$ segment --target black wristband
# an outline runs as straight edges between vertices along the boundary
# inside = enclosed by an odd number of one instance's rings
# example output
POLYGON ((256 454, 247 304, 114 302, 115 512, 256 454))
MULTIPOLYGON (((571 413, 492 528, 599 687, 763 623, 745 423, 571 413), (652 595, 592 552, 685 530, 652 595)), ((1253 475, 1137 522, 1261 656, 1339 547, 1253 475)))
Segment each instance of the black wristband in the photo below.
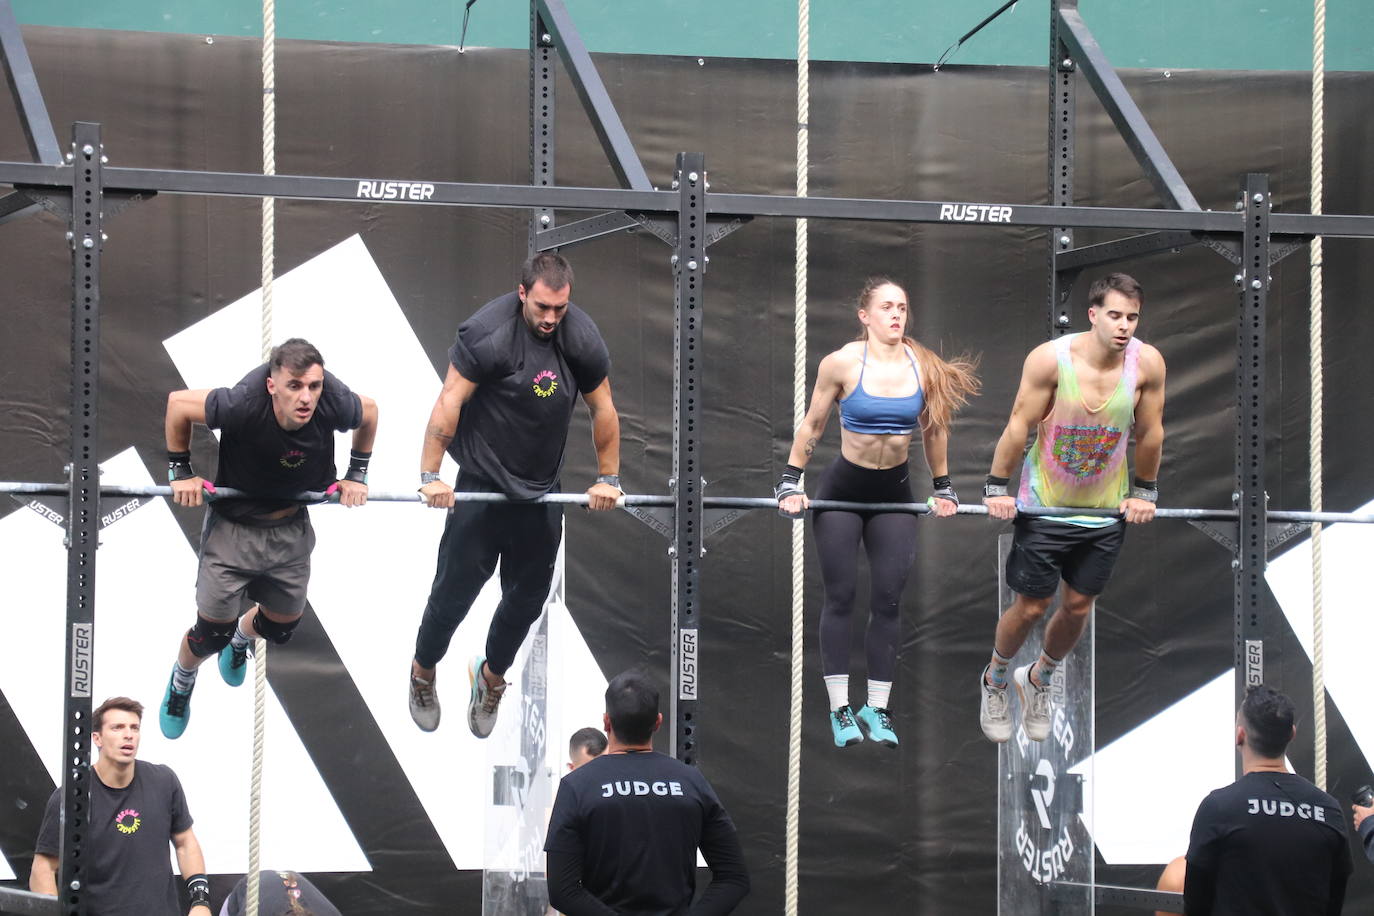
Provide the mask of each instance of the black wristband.
POLYGON ((1133 485, 1138 488, 1149 490, 1158 490, 1158 480, 1145 480, 1135 476, 1133 485))
POLYGON ((368 464, 373 453, 350 450, 350 462, 343 479, 362 484, 367 484, 368 464))
POLYGON ((943 475, 932 478, 932 486, 934 490, 948 489, 952 489, 952 479, 950 475, 943 475))
POLYGON ((1000 486, 1004 487, 1009 484, 1010 478, 1008 477, 999 477, 989 474, 985 480, 985 485, 992 486, 1000 486))
POLYGON ((210 907, 210 898, 208 878, 205 874, 194 874, 186 879, 186 886, 190 898, 189 903, 190 907, 201 906, 210 907))
POLYGON ((803 474, 803 469, 789 464, 785 468, 781 476, 781 480, 788 481, 795 483, 799 482, 803 474))
POLYGON ((174 452, 168 451, 168 482, 194 478, 196 475, 191 464, 189 451, 174 452))

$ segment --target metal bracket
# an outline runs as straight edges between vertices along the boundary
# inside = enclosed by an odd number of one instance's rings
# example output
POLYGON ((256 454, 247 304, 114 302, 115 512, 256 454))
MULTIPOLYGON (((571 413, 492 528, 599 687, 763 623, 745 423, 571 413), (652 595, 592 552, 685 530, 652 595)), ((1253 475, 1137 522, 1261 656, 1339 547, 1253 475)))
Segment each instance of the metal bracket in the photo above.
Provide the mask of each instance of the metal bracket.
POLYGON ((673 534, 672 525, 672 510, 667 508, 623 507, 623 510, 657 533, 668 539, 672 538, 673 534))

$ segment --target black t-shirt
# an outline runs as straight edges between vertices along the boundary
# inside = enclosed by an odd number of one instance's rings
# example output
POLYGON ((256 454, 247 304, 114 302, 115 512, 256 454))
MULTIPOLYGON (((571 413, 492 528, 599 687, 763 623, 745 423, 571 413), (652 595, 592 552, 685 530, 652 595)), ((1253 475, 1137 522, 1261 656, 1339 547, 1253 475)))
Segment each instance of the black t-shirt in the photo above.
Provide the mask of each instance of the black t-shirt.
MULTIPOLYGON (((340 911, 307 879, 298 873, 261 870, 260 874, 259 893, 259 916, 289 916, 293 911, 288 893, 294 895, 301 907, 316 916, 341 916, 340 911)), ((245 876, 235 886, 222 905, 219 916, 242 916, 246 911, 247 877, 245 876)))
MULTIPOLYGON (((169 767, 137 760, 130 785, 120 790, 107 787, 92 768, 90 772, 91 797, 89 826, 83 845, 83 858, 86 869, 87 916, 182 916, 176 880, 170 865, 169 839, 193 826, 179 779, 169 767)), ((35 849, 37 853, 57 857, 61 852, 59 786, 49 798, 35 849)))
POLYGON ((1334 798, 1293 773, 1253 772, 1208 795, 1196 812, 1190 839, 1185 880, 1186 913, 1247 916, 1323 916, 1340 913, 1352 867, 1345 816, 1334 798))
POLYGON ((600 386, 610 371, 610 354, 592 318, 572 302, 550 339, 538 339, 523 318, 518 294, 513 292, 491 300, 460 326, 449 354, 449 363, 478 388, 464 407, 449 451, 465 473, 476 473, 513 499, 533 499, 550 491, 556 483, 563 460, 568 428, 578 392, 585 395, 600 386))
POLYGON ((562 778, 551 814, 545 852, 579 855, 582 863, 581 886, 615 912, 652 916, 685 913, 695 891, 696 854, 698 847, 713 870, 723 864, 738 872, 745 892, 747 888, 734 825, 705 778, 697 769, 655 751, 619 754, 603 754, 562 778))
MULTIPOLYGON (((206 425, 222 431, 216 484, 260 495, 287 497, 305 491, 323 491, 338 480, 334 454, 334 432, 355 429, 362 423, 362 400, 326 369, 317 407, 309 422, 296 431, 284 430, 277 422, 266 384, 269 375, 267 363, 249 372, 235 387, 211 389, 205 401, 206 425)), ((250 524, 255 517, 290 506, 292 501, 281 499, 257 500, 235 499, 210 503, 213 509, 224 517, 250 524)))

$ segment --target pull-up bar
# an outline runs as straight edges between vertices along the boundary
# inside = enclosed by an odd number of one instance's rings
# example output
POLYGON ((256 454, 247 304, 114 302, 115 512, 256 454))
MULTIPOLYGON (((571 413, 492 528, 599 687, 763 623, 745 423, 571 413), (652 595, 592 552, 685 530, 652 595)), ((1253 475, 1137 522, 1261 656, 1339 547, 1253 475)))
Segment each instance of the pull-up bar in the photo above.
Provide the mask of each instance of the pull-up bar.
MULTIPOLYGON (((931 514, 931 508, 924 503, 890 502, 861 502, 817 499, 809 501, 809 512, 832 510, 923 515, 931 514)), ((1265 515, 1272 522, 1374 524, 1374 513, 1362 513, 1296 510, 1270 510, 1265 515)), ((487 503, 587 505, 589 498, 585 493, 549 493, 531 500, 514 500, 501 493, 479 492, 454 492, 455 502, 487 503)), ((209 500, 254 498, 294 500, 308 505, 338 502, 337 493, 329 491, 308 491, 284 497, 271 496, 263 497, 226 487, 218 487, 205 493, 209 500)), ((1156 510, 1155 517, 1193 521, 1238 521, 1238 510, 1164 507, 1156 510)), ((1043 517, 1067 517, 1078 516, 1119 518, 1121 513, 1109 508, 1041 507, 1018 507, 1018 515, 1043 517)), ((710 509, 778 509, 777 499, 769 497, 722 497, 702 496, 702 507, 710 509)), ((58 483, 0 482, 0 493, 63 496, 69 495, 68 486, 58 483)), ((108 485, 99 487, 101 496, 150 498, 172 496, 171 486, 127 486, 108 485)), ((646 494, 626 494, 617 499, 616 505, 622 508, 674 506, 674 496, 646 494)), ((419 492, 369 491, 368 500, 375 502, 424 502, 419 492)), ((989 513, 983 504, 959 505, 955 514, 969 516, 985 516, 989 513)))

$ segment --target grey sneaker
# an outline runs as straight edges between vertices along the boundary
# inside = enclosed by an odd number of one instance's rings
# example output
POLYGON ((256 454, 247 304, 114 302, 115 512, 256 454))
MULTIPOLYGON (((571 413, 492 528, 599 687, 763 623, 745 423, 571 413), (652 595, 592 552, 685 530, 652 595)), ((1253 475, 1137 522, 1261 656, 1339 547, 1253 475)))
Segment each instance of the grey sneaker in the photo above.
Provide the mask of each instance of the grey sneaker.
POLYGON ((983 732, 988 739, 996 743, 1004 743, 1010 739, 1012 731, 1012 724, 1006 687, 998 688, 987 684, 987 667, 980 676, 981 697, 980 710, 980 722, 983 732))
POLYGON ((411 673, 409 691, 409 709, 412 719, 422 731, 431 732, 437 730, 440 720, 441 710, 433 680, 424 680, 411 673))
POLYGON ((1037 741, 1043 741, 1049 734, 1051 722, 1050 686, 1038 686, 1030 680, 1031 665, 1015 669, 1013 680, 1016 685, 1022 706, 1022 725, 1028 738, 1037 741))
POLYGON ((476 656, 470 661, 468 670, 471 686, 471 692, 468 713, 468 724, 474 736, 480 739, 488 737, 494 729, 501 700, 508 685, 504 683, 497 687, 490 687, 482 673, 485 657, 476 656))

